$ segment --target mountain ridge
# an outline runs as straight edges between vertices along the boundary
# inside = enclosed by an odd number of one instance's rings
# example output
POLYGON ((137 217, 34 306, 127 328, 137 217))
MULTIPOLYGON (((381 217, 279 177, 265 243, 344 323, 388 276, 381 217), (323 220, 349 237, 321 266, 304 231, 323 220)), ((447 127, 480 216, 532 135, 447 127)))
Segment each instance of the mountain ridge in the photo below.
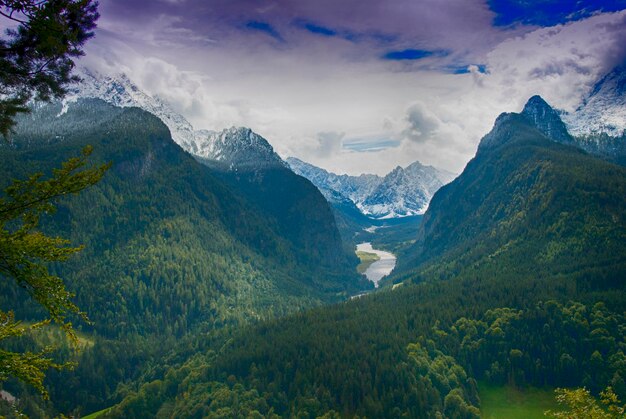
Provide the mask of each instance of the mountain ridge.
POLYGON ((338 175, 293 157, 289 157, 286 161, 294 172, 309 179, 327 198, 332 203, 339 203, 349 201, 358 208, 363 215, 373 219, 398 218, 423 214, 432 196, 437 189, 454 177, 451 173, 430 166, 426 166, 417 161, 404 168, 398 166, 383 177, 372 174, 362 174, 358 176, 338 175))
MULTIPOLYGON (((606 254, 597 254, 598 245, 592 244, 596 238, 587 230, 591 224, 616 240, 626 239, 624 215, 615 208, 626 205, 620 191, 624 192, 625 169, 585 152, 574 144, 562 144, 562 132, 552 112, 540 112, 531 117, 524 111, 520 113, 504 113, 498 117, 492 130, 482 139, 475 157, 469 162, 461 175, 436 193, 419 229, 417 240, 396 273, 401 278, 448 277, 475 272, 491 272, 490 267, 502 263, 510 277, 528 275, 531 269, 545 270, 545 275, 557 275, 562 270, 600 270, 604 272, 612 266, 617 270, 624 269, 617 256, 625 251, 619 245, 606 254), (615 181, 615 187, 605 184, 605 177, 615 181), (595 259, 590 259, 583 249, 594 253, 595 259), (518 260, 514 265, 506 260, 518 260)), ((540 98, 532 97, 531 108, 538 104, 540 98)))

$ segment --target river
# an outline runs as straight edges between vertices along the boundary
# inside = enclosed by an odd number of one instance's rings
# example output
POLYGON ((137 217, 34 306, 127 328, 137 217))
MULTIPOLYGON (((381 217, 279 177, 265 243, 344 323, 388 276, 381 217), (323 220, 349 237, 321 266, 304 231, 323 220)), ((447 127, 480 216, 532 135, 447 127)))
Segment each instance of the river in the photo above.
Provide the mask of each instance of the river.
POLYGON ((357 244, 357 251, 361 251, 369 253, 374 253, 380 257, 379 260, 371 264, 365 272, 366 277, 375 284, 377 288, 380 280, 391 273, 395 266, 396 262, 396 257, 391 253, 385 251, 373 249, 370 242, 357 244))

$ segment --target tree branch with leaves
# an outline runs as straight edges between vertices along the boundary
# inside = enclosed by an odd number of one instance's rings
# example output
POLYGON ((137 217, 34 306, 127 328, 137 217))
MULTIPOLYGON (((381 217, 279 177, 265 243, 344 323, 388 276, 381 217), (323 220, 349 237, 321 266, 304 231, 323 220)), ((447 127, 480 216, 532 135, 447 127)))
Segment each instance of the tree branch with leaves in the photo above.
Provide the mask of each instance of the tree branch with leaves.
MULTIPOLYGON (((92 149, 87 146, 80 156, 67 160, 47 179, 39 172, 25 180, 13 182, 5 191, 5 196, 0 197, 0 278, 12 282, 25 289, 33 300, 45 309, 49 318, 28 327, 15 320, 14 313, 0 311, 0 342, 21 336, 52 321, 59 325, 75 345, 78 339, 67 316, 74 316, 87 320, 86 314, 81 312, 72 300, 73 294, 67 290, 61 278, 49 272, 48 265, 53 262, 64 261, 83 247, 72 247, 65 238, 48 236, 39 230, 40 216, 55 212, 57 200, 65 196, 77 193, 101 180, 109 165, 92 165, 87 161, 92 149)), ((96 0, 0 0, 0 24, 7 29, 0 41, 0 134, 6 140, 14 127, 16 115, 30 111, 28 104, 31 100, 46 101, 63 97, 67 92, 67 85, 80 80, 72 73, 75 58, 82 56, 84 43, 93 37, 98 16, 96 0)), ((0 348, 0 382, 12 376, 32 385, 47 397, 43 382, 48 368, 62 368, 50 358, 52 348, 44 348, 39 352, 12 352, 0 348)))
MULTIPOLYGON (((87 160, 92 151, 90 147, 86 147, 80 156, 72 158, 63 163, 60 168, 54 169, 49 179, 44 179, 42 173, 34 174, 25 180, 15 181, 5 190, 5 196, 0 198, 0 276, 7 280, 13 280, 28 292, 31 298, 46 310, 50 319, 25 328, 14 319, 13 313, 0 312, 0 340, 21 336, 29 329, 37 328, 51 320, 60 326, 73 343, 77 345, 77 337, 67 316, 76 315, 88 322, 87 316, 72 302, 73 294, 67 290, 61 278, 49 272, 48 264, 66 260, 72 255, 81 250, 82 246, 72 247, 67 239, 45 235, 38 229, 42 214, 53 214, 56 209, 55 202, 60 198, 77 193, 98 182, 111 164, 90 165, 87 160)), ((14 376, 32 385, 46 395, 43 385, 44 371, 51 367, 58 368, 49 356, 50 348, 45 348, 41 353, 17 353, 0 350, 0 380, 14 376)))

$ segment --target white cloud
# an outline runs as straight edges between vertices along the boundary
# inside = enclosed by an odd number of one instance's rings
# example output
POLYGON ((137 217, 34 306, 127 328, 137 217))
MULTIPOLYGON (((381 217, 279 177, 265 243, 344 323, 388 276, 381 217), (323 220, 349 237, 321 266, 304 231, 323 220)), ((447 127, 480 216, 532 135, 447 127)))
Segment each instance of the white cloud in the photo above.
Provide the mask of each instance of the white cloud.
POLYGON ((407 111, 406 121, 408 122, 408 127, 404 130, 403 135, 411 140, 419 143, 423 143, 433 139, 441 125, 441 121, 421 102, 417 102, 410 106, 407 111))
MULTIPOLYGON (((216 43, 183 42, 186 35, 193 40, 208 35, 189 29, 183 31, 175 17, 161 21, 168 32, 167 36, 155 34, 158 25, 130 29, 122 24, 106 20, 105 29, 88 49, 87 61, 111 71, 124 71, 143 89, 168 101, 198 128, 220 129, 233 125, 248 126, 267 138, 281 155, 298 157, 337 172, 359 173, 366 172, 385 173, 398 165, 406 165, 416 160, 458 172, 474 154, 479 140, 491 127, 498 114, 507 111, 519 111, 530 96, 540 94, 554 106, 570 110, 574 108, 599 74, 623 57, 626 37, 625 13, 596 15, 585 20, 525 33, 484 29, 472 39, 467 28, 444 40, 446 45, 453 45, 460 36, 464 39, 448 60, 472 57, 473 63, 486 65, 487 73, 482 73, 477 65, 469 65, 467 74, 455 75, 432 71, 401 71, 376 57, 369 45, 360 50, 345 40, 329 48, 328 40, 318 37, 308 42, 296 42, 297 48, 265 48, 254 44, 238 45, 223 39, 216 43), (376 152, 355 152, 340 147, 345 138, 373 138, 394 140, 401 145, 376 152), (175 42, 177 47, 163 48, 163 42, 175 42), (483 42, 488 35, 492 35, 496 43, 483 42), (481 49, 471 49, 471 44, 479 44, 481 49)), ((321 23, 340 25, 332 16, 320 16, 321 23)), ((491 16, 486 10, 479 11, 481 26, 491 16)), ((425 29, 408 28, 407 33, 422 33, 425 29)), ((441 29, 432 27, 428 33, 433 34, 441 29)), ((411 15, 407 13, 407 26, 411 15)))
POLYGON ((485 79, 484 88, 498 93, 495 99, 506 105, 507 110, 514 110, 520 107, 526 99, 534 94, 539 94, 554 106, 568 110, 573 110, 600 75, 610 70, 607 65, 616 49, 624 52, 625 43, 618 44, 620 38, 626 36, 625 12, 612 14, 596 15, 585 20, 549 28, 544 28, 503 42, 487 55, 489 74, 485 79), (620 21, 623 25, 615 27, 620 21))
POLYGON ((331 156, 341 151, 342 145, 342 141, 345 136, 345 133, 333 132, 319 132, 317 136, 318 143, 316 153, 321 157, 326 157, 331 156))

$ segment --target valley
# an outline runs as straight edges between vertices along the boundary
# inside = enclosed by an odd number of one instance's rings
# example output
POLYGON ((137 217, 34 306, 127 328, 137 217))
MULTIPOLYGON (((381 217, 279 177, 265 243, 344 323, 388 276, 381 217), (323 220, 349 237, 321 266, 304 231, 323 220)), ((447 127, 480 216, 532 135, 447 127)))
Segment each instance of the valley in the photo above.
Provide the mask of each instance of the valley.
POLYGON ((167 2, 70 0, 33 2, 0 2, 0 22, 9 28, 0 39, 0 362, 0 418, 202 419, 207 418, 399 419, 558 418, 624 419, 626 410, 626 99, 626 9, 581 2, 570 5, 484 2, 455 4, 386 4, 377 0, 346 4, 213 2, 167 2), (82 49, 98 33, 94 48, 82 49))
MULTIPOLYGON (((159 121, 145 113, 115 107, 93 99, 72 103, 62 118, 72 118, 76 111, 93 114, 91 120, 127 127, 121 147, 127 160, 119 160, 104 184, 80 200, 62 207, 65 214, 81 214, 81 207, 104 193, 159 229, 151 239, 127 238, 119 243, 127 256, 105 253, 89 238, 94 228, 73 231, 92 250, 71 265, 80 272, 97 268, 103 278, 98 291, 70 270, 64 273, 70 287, 81 286, 80 304, 88 309, 96 325, 81 330, 91 343, 78 358, 78 370, 50 375, 49 389, 59 408, 85 413, 103 411, 98 417, 153 417, 171 411, 184 418, 198 409, 212 417, 220 409, 232 416, 234 397, 243 411, 284 416, 293 409, 314 416, 338 410, 348 415, 394 416, 396 408, 418 418, 425 412, 460 411, 472 418, 481 412, 479 393, 484 392, 486 415, 501 411, 502 385, 560 386, 583 381, 600 390, 610 378, 620 388, 620 333, 624 260, 625 169, 549 139, 542 121, 524 115, 551 114, 545 101, 533 98, 522 113, 502 116, 463 173, 434 196, 425 214, 359 223, 337 227, 338 213, 316 188, 286 169, 265 140, 248 130, 229 129, 230 144, 254 139, 255 146, 265 150, 252 165, 238 166, 236 150, 229 165, 188 157, 175 149, 161 156, 159 150, 173 145, 159 121), (156 213, 147 218, 133 202, 141 199, 143 178, 150 175, 163 192, 175 196, 156 175, 159 165, 169 170, 182 164, 181 173, 195 173, 191 178, 169 175, 168 179, 179 179, 178 191, 189 183, 206 197, 219 192, 232 207, 205 230, 198 215, 192 228, 165 206, 162 221, 156 213), (592 320, 601 316, 606 320, 592 329, 570 325, 589 338, 572 358, 581 360, 576 375, 563 369, 562 360, 570 356, 569 335, 542 335, 543 342, 517 340, 537 321, 551 329, 569 321, 573 309, 592 320), (198 267, 199 258, 213 260, 228 247, 239 248, 243 257, 216 268, 205 267, 206 274, 172 270, 167 251, 154 246, 160 242, 177 248, 199 232, 216 238, 217 227, 223 229, 215 251, 199 234, 194 252, 181 255, 198 267), (107 295, 104 269, 86 261, 107 259, 111 279, 123 274, 128 282, 115 314, 101 311, 94 297, 107 295), (208 274, 217 282, 204 290, 198 281, 179 289, 178 304, 161 302, 160 286, 176 290, 179 279, 200 280, 208 274), (128 271, 133 249, 150 249, 152 269, 145 269, 141 258, 134 262, 141 271, 128 271), (600 347, 606 360, 593 372, 587 360, 600 347), (350 247, 371 263, 363 271, 367 281, 356 272, 358 261, 350 247), (168 269, 173 285, 159 284, 159 269, 168 269), (561 190, 569 197, 547 205, 541 202, 561 190), (143 122, 132 138, 127 125, 135 119, 143 122), (134 384, 119 394, 119 380, 131 378, 134 384), (202 291, 212 316, 193 297, 202 291), (605 240, 599 248, 591 228, 600 229, 605 240), (117 376, 94 369, 94 363, 117 370, 117 376), (610 339, 603 344, 595 338, 599 326, 610 339), (125 191, 127 177, 135 180, 132 198, 125 191), (535 345, 557 345, 547 353, 537 353, 535 345), (429 394, 432 402, 412 398, 413 392, 429 394), (241 228, 241 214, 254 208, 246 218, 249 227, 241 228), (122 318, 131 318, 135 329, 123 328, 122 318), (459 397, 455 408, 447 404, 451 393, 459 397), (154 133, 146 144, 141 129, 154 133), (305 220, 313 220, 314 230, 305 230, 305 220), (171 325, 165 330, 155 327, 161 320, 171 325), (495 231, 498 239, 485 239, 483 235, 495 231), (549 238, 538 239, 544 230, 553 232, 549 238), (490 335, 496 324, 504 334, 490 335), (464 346, 474 339, 487 344, 464 346), (264 222, 251 228, 258 215, 264 222), (569 183, 558 182, 565 172, 569 183), (561 352, 558 363, 550 356, 561 352), (151 370, 148 365, 169 365, 151 370)), ((22 123, 22 135, 31 138, 27 147, 4 151, 4 159, 16 172, 25 157, 50 156, 81 140, 64 124, 48 125, 66 138, 60 143, 37 143, 52 133, 30 130, 46 121, 57 122, 57 109, 43 107, 22 123)), ((120 231, 105 228, 100 234, 112 246, 133 231, 145 235, 153 229, 126 221, 120 231)), ((89 141, 96 144, 108 138, 95 123, 89 141)), ((37 403, 35 396, 7 384, 6 388, 37 403)), ((62 229, 64 217, 48 220, 49 228, 62 229)), ((13 306, 25 318, 37 318, 24 306, 13 306)), ((536 412, 530 400, 514 408, 536 412)))

